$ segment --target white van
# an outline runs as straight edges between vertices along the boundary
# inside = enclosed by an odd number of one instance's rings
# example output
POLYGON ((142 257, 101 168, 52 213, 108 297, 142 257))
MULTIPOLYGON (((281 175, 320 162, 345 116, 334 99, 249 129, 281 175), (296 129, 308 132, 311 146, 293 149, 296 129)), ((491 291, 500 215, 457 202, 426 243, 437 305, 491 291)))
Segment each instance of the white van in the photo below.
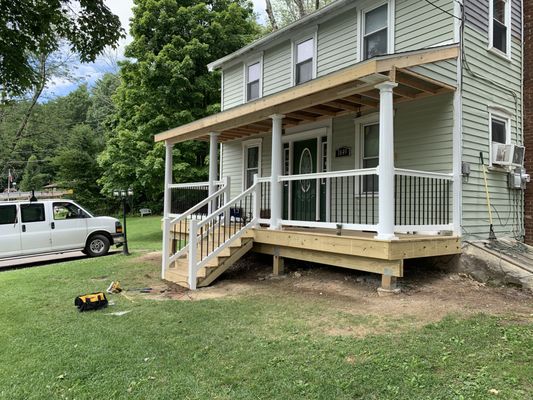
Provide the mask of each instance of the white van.
POLYGON ((39 201, 0 202, 0 259, 6 258, 54 253, 60 253, 79 250, 92 257, 102 256, 108 253, 110 246, 114 245, 121 246, 124 240, 120 221, 115 218, 107 217, 95 217, 71 200, 37 200, 39 201))

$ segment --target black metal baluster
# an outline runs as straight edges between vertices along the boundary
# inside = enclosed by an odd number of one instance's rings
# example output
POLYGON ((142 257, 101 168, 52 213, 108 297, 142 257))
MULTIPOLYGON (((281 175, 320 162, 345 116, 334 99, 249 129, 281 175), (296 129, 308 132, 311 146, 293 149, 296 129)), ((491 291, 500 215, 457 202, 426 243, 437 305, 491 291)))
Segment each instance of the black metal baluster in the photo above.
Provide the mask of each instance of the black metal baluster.
POLYGON ((358 186, 358 223, 361 223, 362 221, 362 214, 361 216, 362 210, 362 199, 361 192, 363 188, 362 185, 362 177, 363 176, 359 175, 358 180, 359 185, 358 186))

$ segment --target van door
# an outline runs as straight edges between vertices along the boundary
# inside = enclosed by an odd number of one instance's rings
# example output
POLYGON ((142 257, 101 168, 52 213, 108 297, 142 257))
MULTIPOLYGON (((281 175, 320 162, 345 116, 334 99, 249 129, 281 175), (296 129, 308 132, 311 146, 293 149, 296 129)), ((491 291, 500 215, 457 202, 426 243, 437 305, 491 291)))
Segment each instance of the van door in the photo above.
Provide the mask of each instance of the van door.
POLYGON ((50 223, 47 219, 47 215, 44 203, 34 202, 30 203, 20 203, 21 223, 21 245, 23 254, 32 254, 46 252, 50 252, 52 248, 51 243, 50 223))
POLYGON ((79 249, 84 248, 87 236, 87 221, 88 215, 80 208, 71 202, 61 201, 52 203, 52 219, 51 223, 52 247, 53 251, 58 250, 79 249))
POLYGON ((20 225, 18 215, 17 204, 10 204, 8 205, 0 205, 0 258, 7 257, 12 257, 21 255, 21 248, 20 225))

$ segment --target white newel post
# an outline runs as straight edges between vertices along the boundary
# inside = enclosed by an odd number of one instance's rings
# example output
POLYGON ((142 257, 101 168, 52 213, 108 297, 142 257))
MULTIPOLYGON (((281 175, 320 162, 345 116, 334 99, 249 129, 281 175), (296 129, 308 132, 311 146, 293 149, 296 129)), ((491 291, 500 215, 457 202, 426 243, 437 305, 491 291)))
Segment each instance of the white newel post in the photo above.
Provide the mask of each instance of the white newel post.
POLYGON ((395 221, 394 220, 394 192, 395 184, 394 179, 395 175, 394 160, 394 123, 393 90, 398 83, 390 82, 384 82, 375 86, 380 91, 379 140, 379 164, 378 168, 379 184, 379 220, 376 239, 381 240, 393 240, 398 238, 394 234, 395 221))
MULTIPOLYGON (((210 132, 209 136, 210 136, 209 166, 209 186, 208 188, 210 196, 216 192, 216 182, 218 179, 218 132, 210 132)), ((211 201, 208 206, 208 215, 215 211, 216 203, 215 201, 211 201)))
POLYGON ((281 174, 282 166, 283 145, 282 142, 282 122, 285 115, 271 115, 272 123, 272 146, 271 169, 271 210, 270 229, 279 229, 282 216, 283 187, 281 182, 278 179, 281 174))
POLYGON ((173 145, 167 141, 165 143, 165 166, 164 189, 164 208, 163 223, 162 268, 162 278, 164 279, 166 270, 169 264, 170 248, 170 224, 171 202, 171 190, 169 186, 172 184, 173 179, 172 175, 173 157, 173 145))

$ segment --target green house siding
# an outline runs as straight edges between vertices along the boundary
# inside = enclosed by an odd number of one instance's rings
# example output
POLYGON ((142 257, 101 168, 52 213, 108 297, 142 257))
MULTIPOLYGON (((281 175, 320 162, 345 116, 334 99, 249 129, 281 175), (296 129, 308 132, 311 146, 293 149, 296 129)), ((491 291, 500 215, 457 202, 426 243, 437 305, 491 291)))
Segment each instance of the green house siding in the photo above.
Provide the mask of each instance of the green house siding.
POLYGON ((263 65, 263 95, 266 96, 283 90, 291 87, 292 81, 292 58, 291 42, 287 41, 274 47, 274 48, 265 51, 263 65))
MULTIPOLYGON (((395 52, 399 52, 429 47, 445 43, 451 43, 454 38, 454 22, 451 16, 443 12, 426 2, 417 0, 396 0, 395 20, 396 22, 395 33, 395 52)), ((453 1, 449 0, 434 0, 433 3, 448 12, 453 13, 453 1)))
MULTIPOLYGON (((512 113, 511 124, 511 141, 515 144, 522 144, 521 42, 516 39, 512 40, 512 62, 497 56, 487 50, 488 42, 487 35, 477 30, 467 27, 465 33, 465 51, 467 64, 476 77, 465 68, 464 72, 463 101, 463 153, 462 160, 469 163, 471 167, 471 174, 463 183, 463 198, 462 207, 463 233, 466 238, 486 238, 488 233, 488 209, 486 203, 484 183, 479 153, 483 152, 486 164, 488 162, 490 141, 489 136, 489 107, 501 107, 512 113), (481 79, 476 76, 483 76, 511 90, 516 94, 516 98, 506 90, 486 80, 481 79)), ((522 227, 521 217, 523 210, 522 192, 507 189, 507 175, 503 170, 491 169, 488 173, 488 185, 491 198, 496 236, 513 235, 521 231, 522 227)))
POLYGON ((223 74, 222 90, 223 94, 222 109, 224 110, 243 104, 244 88, 244 72, 243 65, 240 63, 224 71, 223 74))
POLYGON ((318 33, 317 60, 317 76, 322 76, 335 71, 354 64, 357 62, 357 38, 358 34, 357 23, 357 9, 352 9, 344 14, 319 26, 318 33))

